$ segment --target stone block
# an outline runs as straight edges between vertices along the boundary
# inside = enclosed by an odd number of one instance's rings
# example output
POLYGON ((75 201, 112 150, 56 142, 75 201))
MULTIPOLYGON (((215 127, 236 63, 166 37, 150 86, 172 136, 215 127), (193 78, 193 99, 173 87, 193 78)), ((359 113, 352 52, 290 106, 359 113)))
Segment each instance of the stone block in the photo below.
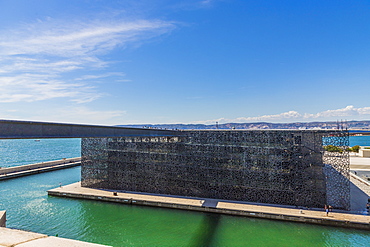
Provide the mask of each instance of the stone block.
POLYGON ((0 227, 0 246, 18 246, 17 244, 23 243, 29 241, 47 237, 47 235, 30 232, 23 231, 19 230, 4 228, 5 227, 0 227))
POLYGON ((103 245, 91 243, 68 239, 56 237, 46 237, 48 238, 43 238, 32 241, 17 245, 16 247, 51 247, 49 246, 56 247, 67 247, 65 246, 72 247, 102 247, 106 245, 103 245))

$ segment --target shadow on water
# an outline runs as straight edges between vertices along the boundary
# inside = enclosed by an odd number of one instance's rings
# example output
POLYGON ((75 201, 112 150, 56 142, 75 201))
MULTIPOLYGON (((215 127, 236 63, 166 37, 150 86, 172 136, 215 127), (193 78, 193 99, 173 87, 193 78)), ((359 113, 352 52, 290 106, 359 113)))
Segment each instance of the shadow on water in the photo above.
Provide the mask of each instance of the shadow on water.
POLYGON ((216 234, 220 219, 221 215, 217 214, 208 213, 206 214, 205 214, 196 234, 191 241, 189 246, 200 246, 204 247, 208 246, 212 246, 215 244, 212 244, 216 234))

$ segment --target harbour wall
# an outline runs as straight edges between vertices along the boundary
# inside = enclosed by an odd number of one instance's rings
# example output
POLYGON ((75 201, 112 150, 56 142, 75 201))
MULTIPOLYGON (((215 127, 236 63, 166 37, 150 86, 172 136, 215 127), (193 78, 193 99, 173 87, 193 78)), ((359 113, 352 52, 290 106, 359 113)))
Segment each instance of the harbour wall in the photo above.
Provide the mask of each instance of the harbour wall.
POLYGON ((207 198, 191 198, 161 195, 155 194, 147 194, 131 192, 111 191, 81 187, 79 183, 69 185, 60 187, 47 191, 50 196, 55 196, 102 201, 134 205, 160 207, 165 208, 186 210, 224 214, 238 216, 250 217, 304 223, 359 229, 366 230, 370 230, 370 216, 364 215, 349 214, 344 212, 331 212, 327 216, 323 209, 319 210, 310 210, 280 205, 264 204, 257 204, 233 201, 211 199, 207 198))
POLYGON ((81 157, 77 157, 75 158, 71 158, 58 160, 33 164, 6 168, 0 168, 0 180, 3 180, 18 177, 35 174, 49 171, 67 168, 80 165, 81 163, 81 157))

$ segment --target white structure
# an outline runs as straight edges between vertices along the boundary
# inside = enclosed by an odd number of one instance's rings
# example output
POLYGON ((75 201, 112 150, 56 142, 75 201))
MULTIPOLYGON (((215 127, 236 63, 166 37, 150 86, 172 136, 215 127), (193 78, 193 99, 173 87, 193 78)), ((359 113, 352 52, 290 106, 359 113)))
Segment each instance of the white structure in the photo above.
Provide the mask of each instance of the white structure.
POLYGON ((370 157, 370 147, 361 147, 359 151, 359 156, 362 157, 370 157))

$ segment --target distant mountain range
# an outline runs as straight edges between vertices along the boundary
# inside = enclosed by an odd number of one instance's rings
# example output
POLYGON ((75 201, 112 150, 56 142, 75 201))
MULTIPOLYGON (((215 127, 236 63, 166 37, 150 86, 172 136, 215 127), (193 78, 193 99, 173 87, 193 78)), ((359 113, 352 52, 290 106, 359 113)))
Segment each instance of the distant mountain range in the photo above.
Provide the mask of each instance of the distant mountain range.
POLYGON ((337 128, 344 129, 346 128, 351 129, 357 129, 370 130, 370 121, 357 121, 337 122, 331 121, 333 122, 308 122, 286 123, 270 123, 266 122, 248 123, 236 123, 216 124, 212 125, 196 124, 158 124, 128 125, 118 125, 124 127, 147 128, 173 129, 339 129, 337 128))

